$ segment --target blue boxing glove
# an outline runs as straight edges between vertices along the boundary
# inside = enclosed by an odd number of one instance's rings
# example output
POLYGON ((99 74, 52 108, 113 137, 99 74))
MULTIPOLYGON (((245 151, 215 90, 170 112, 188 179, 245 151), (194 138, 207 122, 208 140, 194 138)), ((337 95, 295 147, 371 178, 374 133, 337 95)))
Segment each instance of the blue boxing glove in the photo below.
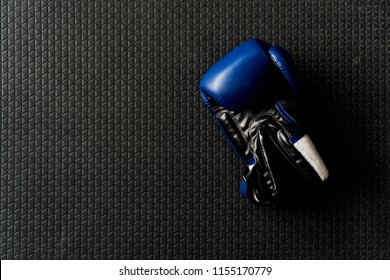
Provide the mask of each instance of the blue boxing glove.
POLYGON ((284 164, 289 164, 295 172, 313 184, 319 184, 328 178, 328 170, 310 138, 303 130, 299 96, 300 90, 294 63, 286 50, 278 46, 272 46, 264 41, 256 40, 250 40, 235 48, 209 69, 200 82, 200 93, 203 100, 213 114, 217 122, 235 151, 248 166, 241 184, 241 193, 255 203, 264 204, 273 204, 278 202, 282 170, 278 170, 284 164))

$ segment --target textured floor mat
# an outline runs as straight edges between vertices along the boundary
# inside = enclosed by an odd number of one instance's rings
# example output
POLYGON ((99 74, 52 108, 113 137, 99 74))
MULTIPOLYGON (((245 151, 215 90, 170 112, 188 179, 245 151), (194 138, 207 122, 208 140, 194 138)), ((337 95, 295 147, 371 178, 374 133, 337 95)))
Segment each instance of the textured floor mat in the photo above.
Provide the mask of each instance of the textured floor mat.
MULTIPOLYGON (((390 9, 388 1, 256 1, 70 1, 49 0, 45 1, 1 1, 1 259, 230 259, 234 258, 305 259, 365 259, 390 258, 389 128, 390 50, 390 9), (324 188, 305 191, 292 198, 293 202, 280 208, 265 208, 252 205, 238 194, 239 182, 244 166, 234 154, 199 97, 198 86, 201 75, 216 61, 235 46, 249 38, 260 38, 283 46, 291 52, 299 68, 310 114, 310 132, 329 166, 332 177, 324 188)), ((300 189, 299 185, 291 185, 291 189, 300 189)))

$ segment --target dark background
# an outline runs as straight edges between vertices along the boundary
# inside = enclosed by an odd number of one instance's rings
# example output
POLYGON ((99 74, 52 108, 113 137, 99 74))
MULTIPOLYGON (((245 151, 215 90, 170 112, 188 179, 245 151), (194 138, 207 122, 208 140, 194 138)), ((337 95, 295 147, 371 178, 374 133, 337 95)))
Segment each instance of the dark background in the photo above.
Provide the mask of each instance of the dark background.
MULTIPOLYGON (((386 0, 362 1, 122 1, 1 1, 1 259, 258 259, 390 259, 389 129, 390 43, 390 7, 386 0), (329 167, 332 176, 327 185, 292 198, 292 203, 276 208, 255 207, 239 195, 238 188, 244 166, 235 155, 199 97, 198 86, 201 75, 223 55, 248 38, 259 38, 285 47, 296 61, 305 91, 311 134, 329 167)), ((300 188, 291 181, 291 190, 300 188)))

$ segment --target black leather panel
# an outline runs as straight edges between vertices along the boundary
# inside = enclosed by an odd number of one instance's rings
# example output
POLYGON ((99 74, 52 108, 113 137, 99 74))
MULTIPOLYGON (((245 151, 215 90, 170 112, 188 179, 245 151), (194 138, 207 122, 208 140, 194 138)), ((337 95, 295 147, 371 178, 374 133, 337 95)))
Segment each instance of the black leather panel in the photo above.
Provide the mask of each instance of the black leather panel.
POLYGON ((216 115, 218 121, 226 136, 229 140, 236 152, 240 155, 243 160, 247 161, 251 159, 254 155, 251 150, 246 137, 240 126, 229 111, 223 110, 216 115))

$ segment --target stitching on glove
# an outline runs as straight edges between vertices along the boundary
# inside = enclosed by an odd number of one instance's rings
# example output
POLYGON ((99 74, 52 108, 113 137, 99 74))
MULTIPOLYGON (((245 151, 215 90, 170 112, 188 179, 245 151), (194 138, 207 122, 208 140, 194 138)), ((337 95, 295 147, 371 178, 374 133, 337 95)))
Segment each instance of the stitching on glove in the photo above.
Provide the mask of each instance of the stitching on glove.
POLYGON ((253 123, 259 119, 264 116, 268 116, 275 120, 280 126, 282 129, 290 139, 291 137, 291 135, 283 125, 273 114, 269 113, 261 113, 257 115, 256 115, 249 124, 249 127, 251 127, 253 123))
POLYGON ((235 118, 231 113, 231 112, 227 110, 223 110, 216 114, 217 118, 218 116, 219 118, 222 113, 228 113, 231 117, 235 123, 238 129, 246 144, 249 150, 252 155, 253 156, 257 159, 256 155, 253 150, 249 144, 249 143, 246 137, 239 124, 235 118))

